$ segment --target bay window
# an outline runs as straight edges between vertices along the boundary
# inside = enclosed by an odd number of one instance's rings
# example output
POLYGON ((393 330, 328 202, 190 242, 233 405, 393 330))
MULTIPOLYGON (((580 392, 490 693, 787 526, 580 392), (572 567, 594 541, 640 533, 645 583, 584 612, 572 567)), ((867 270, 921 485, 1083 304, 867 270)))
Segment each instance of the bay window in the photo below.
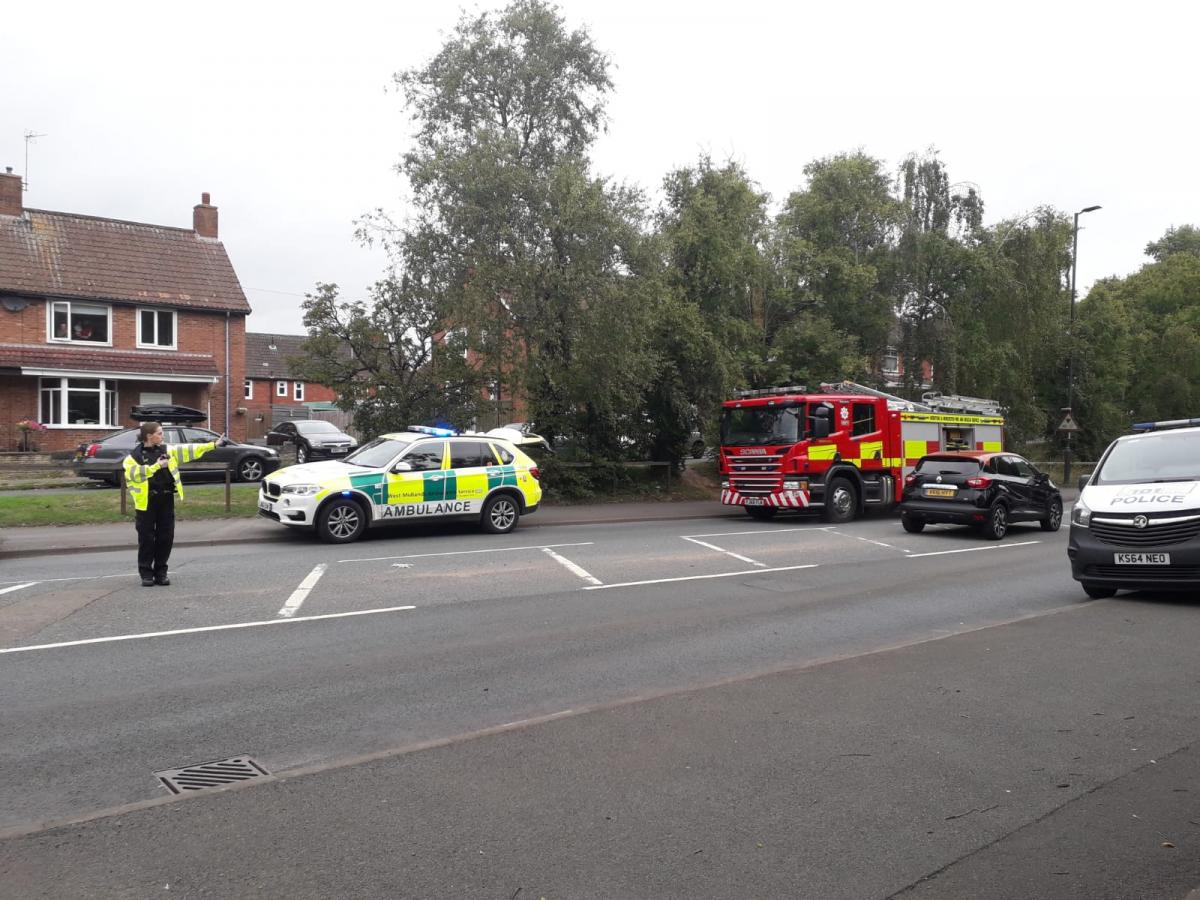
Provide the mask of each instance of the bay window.
POLYGON ((44 424, 61 427, 74 426, 90 426, 115 427, 120 425, 117 414, 117 381, 112 379, 62 378, 44 377, 40 379, 39 400, 39 420, 44 424))

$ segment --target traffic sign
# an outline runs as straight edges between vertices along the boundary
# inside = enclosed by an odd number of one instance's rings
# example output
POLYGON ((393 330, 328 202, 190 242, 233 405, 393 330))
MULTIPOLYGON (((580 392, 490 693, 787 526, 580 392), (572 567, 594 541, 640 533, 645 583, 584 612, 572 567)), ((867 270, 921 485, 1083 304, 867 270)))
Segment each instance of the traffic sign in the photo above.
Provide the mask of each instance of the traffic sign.
POLYGON ((1058 432, 1072 433, 1081 430, 1079 426, 1074 419, 1070 411, 1068 411, 1057 429, 1058 432))

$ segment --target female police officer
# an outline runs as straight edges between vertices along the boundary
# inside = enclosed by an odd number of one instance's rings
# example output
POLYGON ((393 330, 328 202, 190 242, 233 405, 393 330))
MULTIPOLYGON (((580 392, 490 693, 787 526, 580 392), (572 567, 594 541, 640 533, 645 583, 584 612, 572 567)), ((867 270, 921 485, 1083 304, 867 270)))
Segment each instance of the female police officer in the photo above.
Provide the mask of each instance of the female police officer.
POLYGON ((161 425, 157 422, 143 422, 140 427, 139 442, 123 462, 127 490, 134 503, 138 544, 138 566, 143 586, 169 585, 168 564, 174 537, 174 504, 176 497, 182 500, 183 492, 178 466, 197 459, 216 447, 231 443, 224 435, 216 442, 180 445, 168 448, 165 444, 161 425))

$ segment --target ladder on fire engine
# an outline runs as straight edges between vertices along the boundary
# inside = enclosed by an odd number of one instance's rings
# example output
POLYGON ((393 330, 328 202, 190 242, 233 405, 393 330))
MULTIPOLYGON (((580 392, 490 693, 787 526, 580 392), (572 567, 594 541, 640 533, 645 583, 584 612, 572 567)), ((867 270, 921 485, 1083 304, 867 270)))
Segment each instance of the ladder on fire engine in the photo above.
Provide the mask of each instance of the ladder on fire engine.
POLYGON ((887 401, 889 410, 925 412, 930 412, 934 409, 919 402, 911 401, 895 395, 847 380, 839 383, 821 383, 822 392, 853 394, 883 398, 887 401))
POLYGON ((997 401, 986 399, 954 394, 943 394, 936 391, 924 392, 922 398, 923 403, 940 412, 953 412, 991 416, 998 416, 1002 414, 1002 409, 997 401))

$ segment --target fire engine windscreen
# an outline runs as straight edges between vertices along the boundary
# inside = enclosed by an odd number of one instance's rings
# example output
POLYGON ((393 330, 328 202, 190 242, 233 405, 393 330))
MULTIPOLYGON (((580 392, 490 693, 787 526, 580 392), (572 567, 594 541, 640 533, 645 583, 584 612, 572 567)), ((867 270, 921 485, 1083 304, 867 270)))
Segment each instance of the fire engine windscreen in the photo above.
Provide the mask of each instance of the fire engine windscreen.
POLYGON ((751 406, 724 410, 721 425, 721 445, 755 445, 795 443, 801 438, 805 403, 788 403, 769 406, 751 406))

